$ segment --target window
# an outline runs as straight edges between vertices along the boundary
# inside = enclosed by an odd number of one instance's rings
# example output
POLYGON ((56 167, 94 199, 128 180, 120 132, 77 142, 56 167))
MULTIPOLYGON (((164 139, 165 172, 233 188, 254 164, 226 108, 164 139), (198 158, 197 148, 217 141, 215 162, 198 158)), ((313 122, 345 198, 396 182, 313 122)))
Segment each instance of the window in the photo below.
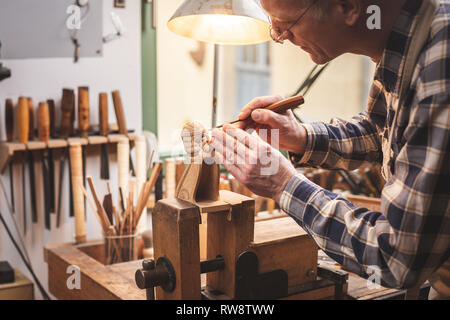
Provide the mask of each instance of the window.
POLYGON ((237 47, 237 54, 236 67, 237 79, 236 116, 242 108, 244 106, 255 97, 267 95, 271 93, 270 82, 270 53, 269 42, 261 44, 237 47))

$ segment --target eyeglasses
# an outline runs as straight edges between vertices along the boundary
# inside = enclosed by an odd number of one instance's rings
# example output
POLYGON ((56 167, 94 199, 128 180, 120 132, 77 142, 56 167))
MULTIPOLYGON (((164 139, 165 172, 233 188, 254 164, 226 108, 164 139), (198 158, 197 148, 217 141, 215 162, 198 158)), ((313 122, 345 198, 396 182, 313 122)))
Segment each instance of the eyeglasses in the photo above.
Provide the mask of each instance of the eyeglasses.
POLYGON ((288 29, 281 33, 281 31, 279 28, 273 29, 272 24, 272 22, 270 26, 270 36, 274 42, 281 44, 283 44, 286 37, 286 35, 290 30, 292 28, 303 18, 306 14, 319 0, 316 0, 305 10, 295 22, 290 25, 288 29))

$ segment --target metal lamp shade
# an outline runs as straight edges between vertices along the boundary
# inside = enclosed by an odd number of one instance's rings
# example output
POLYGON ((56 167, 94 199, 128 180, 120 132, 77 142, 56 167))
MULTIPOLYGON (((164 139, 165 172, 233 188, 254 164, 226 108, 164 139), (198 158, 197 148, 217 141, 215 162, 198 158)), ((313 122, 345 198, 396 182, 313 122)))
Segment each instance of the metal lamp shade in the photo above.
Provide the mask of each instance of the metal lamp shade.
POLYGON ((260 7, 252 0, 185 0, 168 22, 168 28, 173 32, 179 35, 200 41, 218 44, 239 45, 243 45, 254 44, 269 41, 270 37, 269 30, 270 26, 268 18, 260 7))

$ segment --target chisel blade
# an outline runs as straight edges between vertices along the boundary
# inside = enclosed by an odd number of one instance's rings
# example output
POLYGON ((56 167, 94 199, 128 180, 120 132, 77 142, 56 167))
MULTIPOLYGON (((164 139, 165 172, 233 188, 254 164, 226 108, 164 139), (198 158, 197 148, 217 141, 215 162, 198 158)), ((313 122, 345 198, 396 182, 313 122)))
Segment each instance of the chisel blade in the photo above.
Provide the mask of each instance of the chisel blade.
POLYGON ((101 149, 101 179, 108 180, 109 180, 110 176, 109 175, 109 161, 108 156, 107 145, 106 144, 102 144, 101 149))
POLYGON ((34 162, 34 158, 33 151, 29 151, 28 154, 29 171, 30 185, 31 204, 32 214, 32 220, 33 224, 38 222, 37 207, 36 201, 35 184, 35 179, 34 162))
POLYGON ((55 179, 53 151, 51 148, 49 148, 47 157, 48 163, 49 175, 48 180, 49 178, 49 187, 50 193, 49 197, 50 205, 50 210, 51 214, 56 212, 55 207, 55 179))
POLYGON ((45 218, 45 227, 48 231, 49 230, 51 229, 50 216, 50 187, 49 180, 44 178, 48 176, 49 173, 47 161, 44 156, 42 159, 42 172, 44 179, 43 180, 44 201, 45 213, 44 220, 45 218))
POLYGON ((57 228, 59 228, 61 220, 61 216, 62 198, 62 193, 64 178, 64 171, 67 153, 67 149, 62 151, 62 155, 61 153, 59 172, 58 196, 57 213, 57 223, 56 221, 57 228))

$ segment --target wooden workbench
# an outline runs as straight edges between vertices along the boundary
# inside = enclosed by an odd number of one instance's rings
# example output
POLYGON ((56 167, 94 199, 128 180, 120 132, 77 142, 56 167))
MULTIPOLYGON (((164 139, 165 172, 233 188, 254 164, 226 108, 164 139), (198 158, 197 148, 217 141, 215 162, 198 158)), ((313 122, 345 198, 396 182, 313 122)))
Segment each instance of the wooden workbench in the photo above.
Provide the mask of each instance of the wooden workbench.
MULTIPOLYGON (((146 298, 145 290, 138 289, 135 283, 134 277, 136 270, 141 268, 142 260, 116 264, 108 266, 103 264, 104 256, 102 241, 92 241, 82 245, 66 244, 44 247, 44 258, 48 265, 49 290, 57 299, 109 299, 142 300, 146 298), (69 290, 66 284, 68 277, 67 268, 72 265, 79 267, 81 272, 81 290, 69 290)), ((255 224, 255 241, 262 240, 280 233, 286 236, 305 233, 291 218, 285 217, 255 224), (276 228, 266 228, 270 223, 276 224, 276 228)), ((374 299, 394 293, 396 290, 386 288, 368 289, 366 280, 350 273, 347 290, 347 299, 374 299)), ((205 285, 205 275, 202 275, 202 285, 205 285)), ((340 268, 327 263, 326 266, 340 268)), ((324 261, 319 259, 319 263, 323 265, 324 261)))
MULTIPOLYGON (((58 299, 102 299, 145 300, 145 290, 141 290, 136 287, 134 276, 137 269, 141 268, 142 260, 135 261, 106 266, 90 256, 93 252, 88 250, 83 253, 83 247, 89 247, 102 249, 101 242, 96 241, 80 246, 76 246, 72 244, 66 244, 48 247, 44 248, 45 260, 49 267, 49 288, 51 293, 58 299), (73 265, 80 267, 81 273, 81 290, 68 290, 66 283, 67 279, 70 275, 66 273, 67 267, 73 265)), ((366 280, 354 274, 349 273, 347 299, 351 299, 366 300, 379 298, 396 292, 398 290, 381 287, 377 289, 368 289, 366 280)))

